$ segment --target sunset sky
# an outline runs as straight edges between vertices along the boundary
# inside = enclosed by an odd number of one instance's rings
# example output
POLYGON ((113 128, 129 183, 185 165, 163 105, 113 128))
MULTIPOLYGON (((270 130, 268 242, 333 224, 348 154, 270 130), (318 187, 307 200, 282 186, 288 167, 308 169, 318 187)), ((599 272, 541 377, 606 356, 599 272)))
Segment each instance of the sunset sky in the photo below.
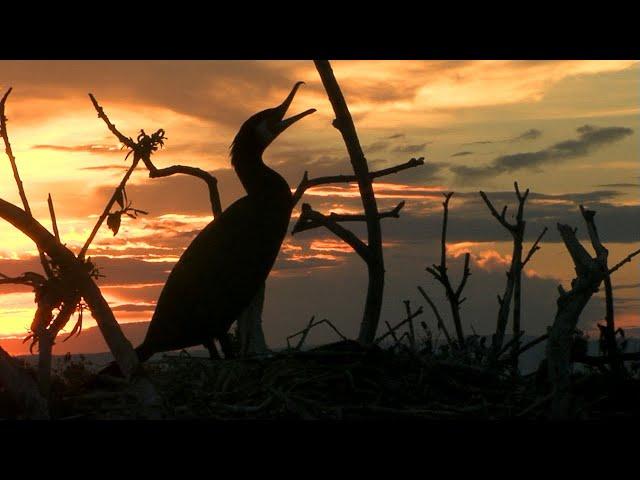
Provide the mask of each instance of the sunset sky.
MULTIPOLYGON (((596 220, 613 264, 640 246, 640 61, 358 61, 331 62, 351 110, 370 168, 375 170, 423 156, 426 165, 381 179, 375 185, 380 210, 407 201, 400 219, 382 220, 387 276, 382 319, 394 323, 403 317, 405 298, 416 306, 424 304, 415 286, 421 285, 434 296, 449 320, 443 292, 424 269, 438 260, 443 191, 456 191, 450 203, 450 276, 458 283, 465 251, 472 252, 471 273, 462 310, 464 328, 486 334, 495 329, 498 293, 502 294, 511 248, 510 235, 493 219, 477 193, 484 189, 499 209, 506 203, 513 214, 516 203, 513 182, 531 190, 525 213, 527 223, 526 250, 545 225, 550 228, 541 249, 527 266, 523 287, 523 327, 527 335, 541 334, 553 320, 559 282, 567 288, 575 273, 555 226, 557 221, 577 226, 580 239, 586 231, 577 206, 581 203, 597 212, 596 220)), ((311 177, 352 172, 341 136, 331 125, 332 111, 312 61, 0 61, 0 90, 14 87, 6 108, 11 141, 34 215, 49 228, 47 194, 53 195, 62 241, 77 253, 131 161, 94 111, 87 93, 93 93, 120 130, 129 136, 164 128, 168 138, 165 148, 152 157, 158 167, 179 164, 197 166, 216 174, 224 208, 245 193, 229 164, 228 148, 239 126, 253 113, 279 104, 297 80, 305 81, 291 108, 291 114, 315 107, 318 111, 290 128, 265 152, 265 163, 278 170, 295 189, 306 169, 311 177)), ((180 176, 151 180, 140 166, 126 189, 133 206, 150 212, 137 220, 125 219, 117 237, 103 227, 88 253, 106 276, 98 282, 120 323, 148 321, 167 274, 195 234, 212 219, 206 186, 198 179, 180 176)), ((287 237, 267 285, 264 326, 269 346, 283 346, 286 336, 303 328, 311 316, 329 319, 348 336, 356 337, 366 290, 366 269, 357 255, 328 232, 318 229, 287 237)), ((28 287, 0 285, 0 337, 24 337, 34 314, 33 294, 28 287)), ((640 270, 636 261, 614 274, 617 324, 640 335, 640 270)), ((0 226, 0 272, 9 275, 40 269, 34 244, 5 221, 0 226)), ((307 191, 303 200, 322 212, 360 212, 361 206, 356 185, 336 185, 307 191)), ((0 157, 0 198, 21 205, 7 157, 0 157)), ((579 327, 589 331, 604 314, 604 297, 600 291, 586 308, 579 327)), ((319 328, 310 338, 313 343, 331 340, 333 333, 319 328)), ((434 320, 426 304, 422 318, 435 329, 434 320)))

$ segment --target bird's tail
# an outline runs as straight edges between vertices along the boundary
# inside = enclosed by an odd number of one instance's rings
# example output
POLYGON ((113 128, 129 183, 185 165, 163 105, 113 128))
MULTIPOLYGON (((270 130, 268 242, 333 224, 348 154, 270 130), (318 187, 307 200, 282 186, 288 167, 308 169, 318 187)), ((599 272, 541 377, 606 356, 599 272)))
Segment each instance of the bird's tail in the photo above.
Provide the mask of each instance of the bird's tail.
MULTIPOLYGON (((112 361, 109 365, 98 372, 98 375, 105 375, 117 377, 122 377, 123 375, 116 361, 112 361)), ((155 352, 149 348, 143 343, 143 344, 134 349, 140 363, 144 362, 150 358, 155 352)))

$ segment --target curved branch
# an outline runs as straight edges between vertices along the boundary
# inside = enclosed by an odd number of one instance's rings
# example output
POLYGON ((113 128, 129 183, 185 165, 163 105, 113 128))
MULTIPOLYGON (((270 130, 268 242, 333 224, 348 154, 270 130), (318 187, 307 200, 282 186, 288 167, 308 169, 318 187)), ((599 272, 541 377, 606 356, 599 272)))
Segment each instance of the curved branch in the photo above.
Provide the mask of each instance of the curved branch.
POLYGON ((53 262, 61 267, 65 272, 65 277, 76 286, 78 290, 89 306, 90 310, 119 366, 124 375, 129 378, 137 371, 139 364, 137 357, 130 342, 123 334, 107 302, 102 295, 98 287, 90 276, 84 263, 79 260, 71 251, 57 241, 53 235, 36 220, 21 209, 0 198, 0 216, 33 240, 37 246, 49 255, 53 262))
POLYGON ((218 217, 222 212, 220 197, 217 185, 218 182, 216 177, 200 168, 180 165, 176 165, 160 169, 156 168, 149 158, 148 160, 144 162, 148 169, 150 178, 158 178, 167 177, 176 174, 183 174, 193 176, 199 178, 205 182, 209 190, 209 194, 211 206, 214 217, 218 217))

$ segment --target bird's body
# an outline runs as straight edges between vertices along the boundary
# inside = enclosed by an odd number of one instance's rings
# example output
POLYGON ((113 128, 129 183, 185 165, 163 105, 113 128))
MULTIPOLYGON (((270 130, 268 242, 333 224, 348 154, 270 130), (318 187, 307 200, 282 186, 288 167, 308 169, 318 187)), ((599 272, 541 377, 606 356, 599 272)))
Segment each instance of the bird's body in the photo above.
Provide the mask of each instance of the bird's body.
POLYGON ((173 269, 158 300, 156 309, 143 344, 138 349, 141 359, 156 352, 179 349, 197 345, 208 345, 213 338, 220 338, 225 335, 235 319, 250 302, 266 279, 275 261, 288 226, 292 203, 291 191, 285 181, 275 172, 262 165, 268 172, 254 172, 255 178, 271 178, 271 184, 265 182, 263 191, 242 197, 225 210, 219 217, 207 225, 197 236, 185 251, 173 269))
MULTIPOLYGON (((242 125, 231 146, 231 162, 247 194, 231 205, 200 232, 185 251, 171 272, 161 293, 145 339, 136 351, 139 360, 144 361, 155 353, 202 345, 209 349, 213 357, 218 355, 212 339, 219 338, 226 356, 230 352, 227 333, 234 320, 250 303, 267 277, 272 268, 287 230, 292 208, 292 197, 289 185, 279 174, 264 164, 262 155, 267 146, 289 126, 315 110, 311 109, 287 119, 283 118, 298 88, 302 82, 298 82, 281 106, 256 113, 242 125)), ((119 369, 115 363, 105 369, 103 373, 116 374, 119 369)))

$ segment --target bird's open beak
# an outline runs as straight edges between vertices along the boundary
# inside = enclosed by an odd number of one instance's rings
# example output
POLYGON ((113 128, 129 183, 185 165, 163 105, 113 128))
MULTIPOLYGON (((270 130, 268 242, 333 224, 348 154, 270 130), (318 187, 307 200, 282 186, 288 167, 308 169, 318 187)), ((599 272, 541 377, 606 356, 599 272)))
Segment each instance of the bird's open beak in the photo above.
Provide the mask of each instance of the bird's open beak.
POLYGON ((283 131, 294 123, 303 118, 317 111, 314 109, 309 109, 303 112, 285 119, 283 119, 289 107, 292 102, 295 95, 300 86, 304 84, 304 82, 297 82, 290 93, 280 106, 275 108, 280 115, 281 120, 279 122, 277 126, 278 131, 277 134, 281 133, 283 131))

